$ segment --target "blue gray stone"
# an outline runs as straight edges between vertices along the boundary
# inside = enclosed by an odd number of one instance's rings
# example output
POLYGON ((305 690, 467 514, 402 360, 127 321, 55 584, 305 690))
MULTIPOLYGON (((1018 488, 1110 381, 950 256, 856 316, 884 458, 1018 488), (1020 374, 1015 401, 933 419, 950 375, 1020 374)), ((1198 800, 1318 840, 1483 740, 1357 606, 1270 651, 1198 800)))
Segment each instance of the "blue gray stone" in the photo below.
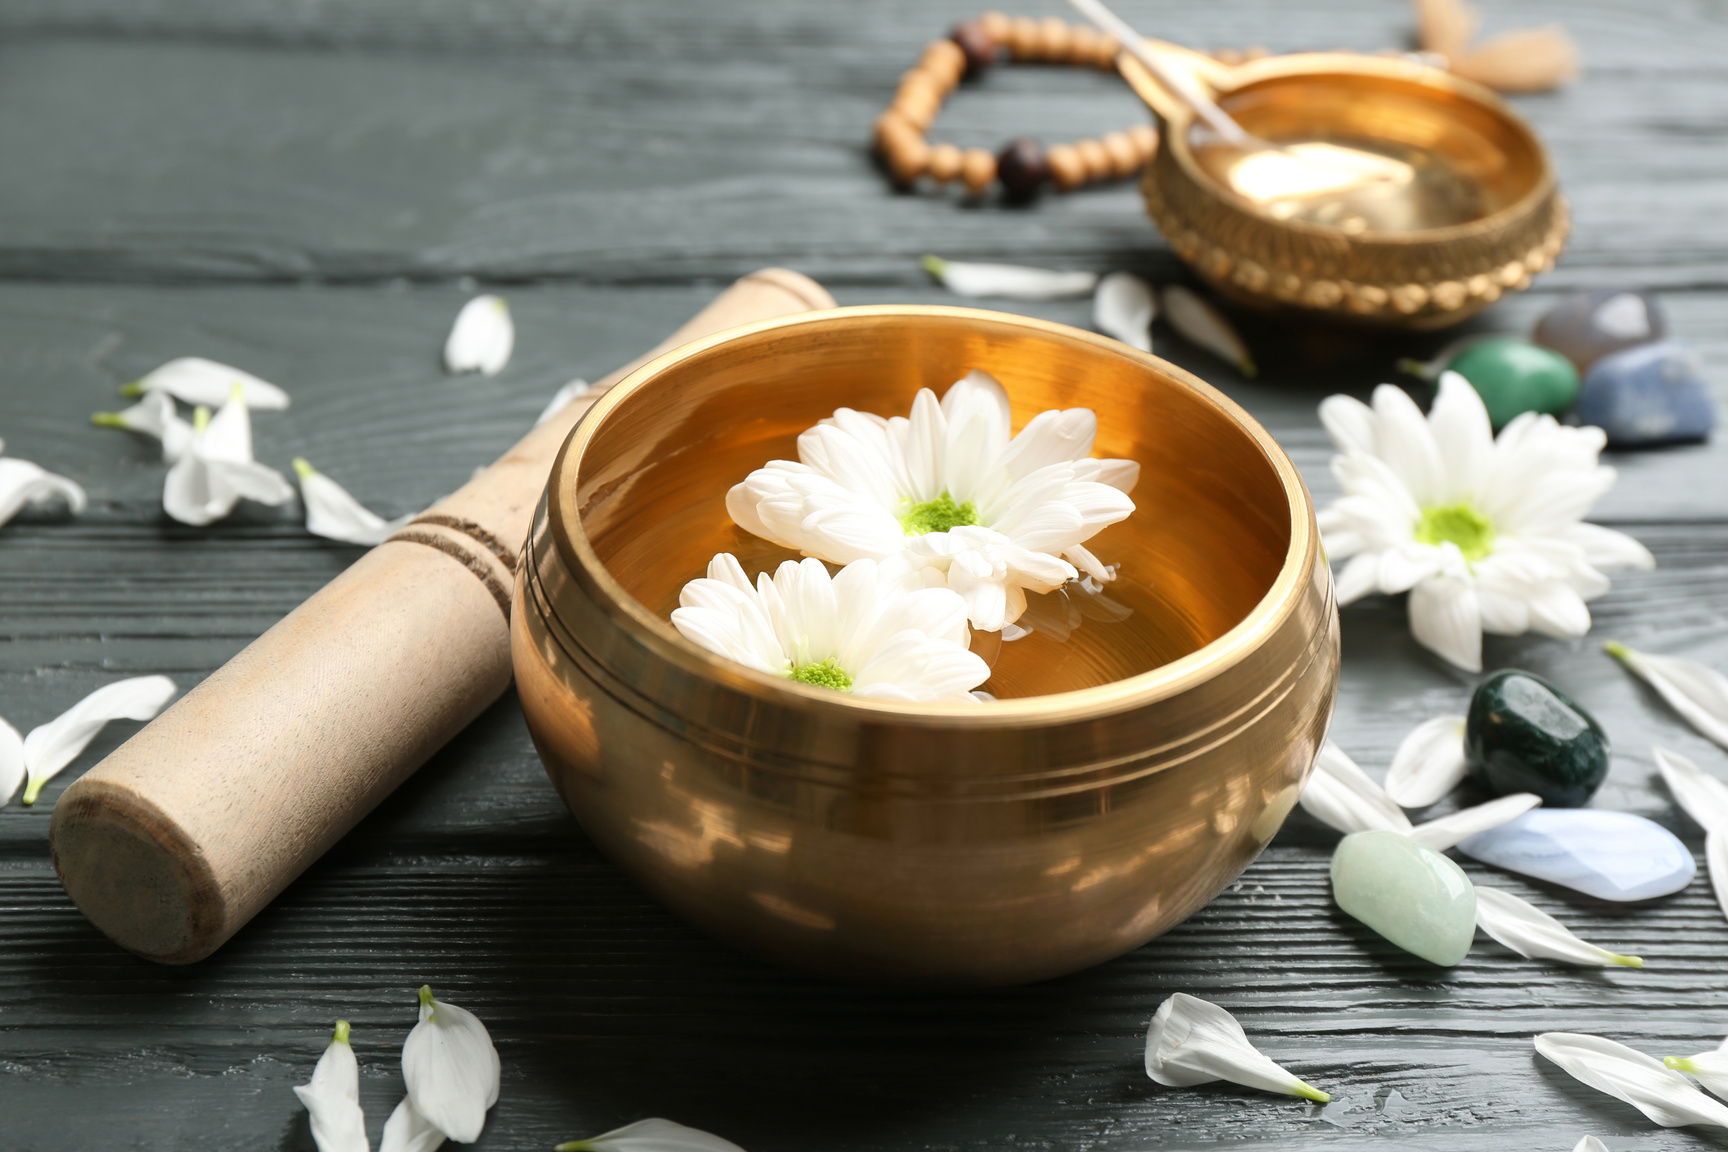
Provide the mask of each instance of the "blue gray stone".
POLYGON ((1692 853, 1670 832, 1649 820, 1629 813, 1599 809, 1534 809, 1508 823, 1466 839, 1456 847, 1478 861, 1574 889, 1610 901, 1637 901, 1666 895, 1684 888, 1694 878, 1696 867, 1692 853))
POLYGON ((1602 427, 1611 446, 1626 447, 1705 439, 1715 423, 1715 410, 1700 357, 1688 346, 1671 341, 1629 348, 1598 360, 1586 375, 1576 408, 1579 423, 1602 427))
POLYGON ((1668 325, 1660 303, 1649 293, 1625 289, 1573 293, 1554 306, 1538 322, 1533 335, 1534 342, 1557 351, 1571 360, 1582 375, 1600 358, 1622 349, 1663 339, 1667 335, 1668 325))

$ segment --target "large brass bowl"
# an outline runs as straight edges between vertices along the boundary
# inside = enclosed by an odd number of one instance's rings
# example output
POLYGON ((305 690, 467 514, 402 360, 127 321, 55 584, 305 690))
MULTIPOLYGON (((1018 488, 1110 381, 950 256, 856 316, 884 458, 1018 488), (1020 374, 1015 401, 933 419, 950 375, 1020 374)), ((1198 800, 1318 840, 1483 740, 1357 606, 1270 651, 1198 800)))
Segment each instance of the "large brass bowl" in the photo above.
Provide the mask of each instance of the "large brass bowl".
POLYGON ((1198 910, 1255 859, 1292 807, 1329 723, 1339 663, 1336 609, 1308 495, 1293 465, 1266 432, 1220 392, 1160 359, 1064 326, 979 310, 911 306, 836 309, 739 328, 656 358, 603 397, 576 428, 555 465, 519 574, 512 621, 516 681, 529 725, 551 778, 594 841, 659 899, 714 934, 792 965, 850 978, 941 984, 1004 984, 1066 974, 1132 949, 1198 910), (998 376, 1012 395, 1016 428, 1042 409, 1090 405, 1099 417, 1098 454, 1141 461, 1136 514, 1096 537, 1091 547, 1123 572, 1111 593, 1136 608, 1129 624, 1086 619, 1063 644, 1044 633, 997 647, 992 704, 911 706, 875 703, 751 671, 685 642, 666 620, 680 589, 718 550, 734 551, 753 574, 786 555, 734 527, 723 508, 726 489, 771 458, 796 458, 795 436, 842 405, 880 414, 906 413, 919 386, 941 390, 975 367, 998 376))
POLYGON ((1185 74, 1251 133, 1276 144, 1318 140, 1377 150, 1417 161, 1417 179, 1405 189, 1398 227, 1350 231, 1302 219, 1278 219, 1233 187, 1194 139, 1192 114, 1131 57, 1121 58, 1123 75, 1163 122, 1162 146, 1141 180, 1148 211, 1177 254, 1222 293, 1251 306, 1310 316, 1325 316, 1381 326, 1430 329, 1455 325, 1552 266, 1565 243, 1569 219, 1546 150, 1532 129, 1499 97, 1480 85, 1409 60, 1344 53, 1279 55, 1234 68, 1173 45, 1149 42, 1167 67, 1185 74))

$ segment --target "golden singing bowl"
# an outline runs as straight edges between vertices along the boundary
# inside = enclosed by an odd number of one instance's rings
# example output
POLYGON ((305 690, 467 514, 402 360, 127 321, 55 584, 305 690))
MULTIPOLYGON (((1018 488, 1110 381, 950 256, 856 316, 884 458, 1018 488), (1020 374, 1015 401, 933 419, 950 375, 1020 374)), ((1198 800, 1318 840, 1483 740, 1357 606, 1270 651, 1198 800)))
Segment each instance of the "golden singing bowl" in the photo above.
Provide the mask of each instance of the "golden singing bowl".
POLYGON ((1546 151, 1532 128, 1492 91, 1444 71, 1401 59, 1343 53, 1280 55, 1233 68, 1173 45, 1150 42, 1169 68, 1183 72, 1250 133, 1278 145, 1326 141, 1410 163, 1415 177, 1361 211, 1322 199, 1295 210, 1289 202, 1274 207, 1243 194, 1233 168, 1241 153, 1209 144, 1193 130, 1193 114, 1132 57, 1122 57, 1122 73, 1163 122, 1162 146, 1141 180, 1149 213, 1178 255, 1223 294, 1254 307, 1396 327, 1433 330, 1457 323, 1552 267, 1566 240, 1569 218, 1546 151))
POLYGON ((512 627, 516 682, 531 731, 552 780, 594 841, 661 901, 715 935, 794 966, 849 978, 941 984, 1007 984, 1069 973, 1126 952, 1194 913, 1255 859, 1292 807, 1329 723, 1339 665, 1337 616, 1310 500, 1296 469, 1268 434, 1230 400, 1184 370, 1105 338, 1042 321, 957 307, 838 308, 735 329, 658 357, 604 395, 573 432, 554 467, 518 577, 512 627), (740 530, 725 513, 726 490, 771 459, 796 459, 796 436, 840 407, 904 415, 920 386, 942 391, 973 368, 993 373, 1011 393, 1016 428, 1044 409, 1089 406, 1099 417, 1098 455, 1139 460, 1138 511, 1088 544, 1121 571, 1104 602, 1056 592, 1027 613, 1040 622, 1025 640, 976 646, 993 657, 992 702, 970 706, 882 704, 756 672, 687 643, 667 622, 682 587, 719 551, 733 551, 752 575, 794 555, 740 530))

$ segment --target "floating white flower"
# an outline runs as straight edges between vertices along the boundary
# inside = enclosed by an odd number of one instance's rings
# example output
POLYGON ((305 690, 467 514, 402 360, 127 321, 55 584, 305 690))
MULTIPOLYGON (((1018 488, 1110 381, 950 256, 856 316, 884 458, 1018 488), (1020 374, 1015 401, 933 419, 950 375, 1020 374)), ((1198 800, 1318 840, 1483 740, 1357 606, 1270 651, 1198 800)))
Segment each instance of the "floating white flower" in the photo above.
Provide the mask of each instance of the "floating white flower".
POLYGON ((1402 808, 1336 744, 1329 740, 1322 747, 1298 801, 1306 812, 1345 835, 1366 831, 1385 831, 1408 836, 1434 851, 1442 851, 1475 834, 1504 824, 1541 803, 1539 797, 1526 793, 1512 794, 1413 827, 1402 808))
POLYGON ((658 1118, 651 1118, 634 1123, 588 1139, 564 1142, 555 1146, 554 1152, 744 1152, 738 1145, 710 1133, 658 1118))
POLYGON ((1706 1096, 1683 1075, 1664 1066, 1662 1062, 1619 1043, 1594 1035, 1553 1032, 1535 1036, 1536 1051, 1582 1082, 1635 1107, 1651 1120, 1667 1128, 1704 1123, 1728 1127, 1728 1107, 1706 1096))
POLYGON ((577 378, 566 383, 554 393, 534 422, 537 427, 553 417, 574 399, 588 392, 593 387, 586 379, 577 378))
MULTIPOLYGON (((84 750, 107 723, 119 719, 150 720, 176 695, 177 687, 167 676, 156 675, 124 679, 98 689, 55 719, 31 730, 22 743, 22 755, 28 778, 22 802, 33 805, 43 786, 84 750)), ((0 732, 0 744, 4 744, 4 734, 0 732)))
POLYGON ((1142 351, 1151 352, 1153 348, 1150 327, 1156 315, 1156 302, 1153 290, 1144 280, 1130 273, 1117 271, 1106 275, 1098 284, 1093 303, 1093 321, 1099 331, 1142 351))
POLYGON ((363 1112, 358 1101, 358 1065, 350 1044, 350 1024, 345 1020, 338 1020, 330 1043, 316 1065, 309 1084, 294 1086, 294 1091, 310 1115, 311 1131, 319 1152, 368 1152, 369 1145, 365 1132, 363 1112))
POLYGON ((1257 368, 1242 339, 1224 315, 1208 301, 1184 286, 1172 285, 1162 289, 1161 300, 1164 319, 1185 339, 1231 364, 1246 378, 1257 376, 1257 368))
POLYGON ((495 376, 507 365, 513 349, 514 326, 506 300, 496 295, 482 295, 469 300, 459 312, 447 339, 444 352, 446 370, 454 374, 478 371, 487 376, 495 376))
POLYGON ((754 534, 838 565, 861 559, 909 558, 914 582, 943 583, 964 597, 973 628, 997 632, 1025 610, 1027 591, 1049 592, 1077 576, 1077 567, 1102 582, 1116 575, 1084 546, 1086 540, 1135 510, 1127 494, 1139 478, 1137 462, 1091 458, 1098 422, 1090 409, 1049 410, 1037 416, 1012 439, 1008 394, 986 373, 974 372, 950 387, 939 404, 931 390, 920 389, 908 417, 884 418, 844 408, 799 436, 799 462, 773 461, 728 492, 727 507, 735 522, 754 534))
POLYGON ((1386 777, 1385 790, 1400 806, 1408 808, 1425 808, 1449 794, 1466 776, 1464 743, 1465 715, 1448 714, 1436 717, 1417 726, 1401 742, 1386 777))
POLYGON ((1708 1090, 1719 1097, 1728 1098, 1728 1039, 1724 1041, 1717 1049, 1706 1051, 1687 1058, 1665 1057, 1663 1063, 1668 1068, 1685 1073, 1695 1078, 1708 1090))
POLYGON ((923 268, 956 295, 1024 300, 1043 300, 1082 296, 1092 291, 1098 280, 1096 273, 1079 271, 1057 271, 1033 267, 988 263, 972 263, 944 260, 933 255, 922 257, 923 268))
POLYGON ((145 396, 152 392, 160 392, 186 403, 214 408, 224 403, 236 387, 240 389, 248 406, 255 410, 283 410, 291 406, 288 394, 277 386, 234 367, 198 357, 184 357, 166 363, 140 379, 121 387, 121 394, 131 396, 145 396))
POLYGON ((344 542, 369 546, 379 544, 414 518, 412 512, 388 521, 364 507, 341 485, 318 471, 305 459, 296 457, 292 463, 299 481, 308 531, 315 535, 344 542))
MULTIPOLYGON (((64 499, 69 509, 74 515, 82 513, 88 505, 87 497, 81 486, 68 478, 51 473, 33 463, 19 459, 0 456, 0 525, 4 525, 26 505, 46 501, 58 496, 64 499)), ((0 452, 4 452, 4 441, 0 441, 0 452)))
POLYGON ((1689 759, 1655 745, 1652 750, 1653 757, 1665 782, 1679 804, 1706 832, 1705 852, 1708 871, 1720 909, 1728 916, 1728 785, 1704 772, 1689 759))
POLYGON ((1157 1083, 1175 1088, 1222 1080, 1275 1093, 1294 1095, 1321 1102, 1330 1101, 1330 1094, 1314 1088, 1281 1067, 1249 1043, 1239 1022, 1227 1011, 1207 1001, 1178 992, 1161 1003, 1147 1031, 1145 1058, 1146 1074, 1157 1083))
POLYGON ((854 694, 862 698, 906 702, 974 702, 969 692, 989 677, 989 666, 969 649, 965 601, 947 588, 905 589, 895 573, 895 565, 856 560, 831 579, 825 566, 815 558, 783 563, 772 578, 762 572, 753 587, 736 559, 728 553, 711 559, 706 576, 686 584, 670 620, 693 643, 759 671, 854 694))
POLYGON ((184 454, 192 439, 192 425, 178 415, 174 398, 166 391, 152 390, 145 393, 137 404, 118 412, 98 412, 92 415, 92 423, 101 426, 117 427, 153 436, 161 442, 163 460, 170 464, 177 462, 184 454))
POLYGON ((1591 626, 1586 602, 1608 590, 1607 570, 1655 565, 1645 547, 1626 535, 1580 520, 1615 480, 1615 471, 1597 462, 1606 438, 1600 429, 1564 427, 1548 415, 1522 413, 1494 439, 1482 399, 1461 375, 1443 373, 1432 410, 1427 419, 1404 392, 1387 384, 1375 389, 1372 408, 1348 396, 1331 396, 1320 404, 1320 417, 1339 450, 1331 469, 1345 493, 1318 516, 1328 554, 1346 562, 1336 581, 1340 605, 1374 592, 1407 593, 1411 630, 1417 641, 1463 669, 1481 670, 1481 633, 1516 635, 1530 631, 1561 638, 1580 636, 1591 626))
POLYGON ((1636 651, 1614 642, 1604 643, 1604 649, 1656 690, 1661 697, 1699 732, 1724 748, 1728 748, 1728 676, 1695 662, 1636 651))
POLYGON ((180 459, 169 469, 164 481, 163 507, 176 520, 193 525, 204 525, 226 516, 243 497, 274 507, 293 499, 294 489, 279 472, 254 460, 249 412, 240 387, 235 385, 226 404, 212 417, 208 408, 201 406, 195 411, 191 439, 180 459))
POLYGON ((1636 956, 1616 954, 1580 939, 1556 920, 1527 902, 1501 889, 1475 884, 1478 927, 1489 936, 1527 959, 1550 959, 1581 966, 1610 966, 1643 967, 1643 960, 1636 956))
POLYGON ((435 999, 429 986, 419 989, 419 1021, 403 1044, 402 1067, 410 1101, 423 1118, 453 1141, 472 1144, 484 1128, 486 1113, 499 1098, 501 1063, 486 1028, 472 1013, 452 1004, 435 999))
POLYGON ((446 1135, 424 1117, 415 1107, 411 1097, 404 1096, 387 1120, 378 1152, 433 1152, 444 1144, 446 1135))

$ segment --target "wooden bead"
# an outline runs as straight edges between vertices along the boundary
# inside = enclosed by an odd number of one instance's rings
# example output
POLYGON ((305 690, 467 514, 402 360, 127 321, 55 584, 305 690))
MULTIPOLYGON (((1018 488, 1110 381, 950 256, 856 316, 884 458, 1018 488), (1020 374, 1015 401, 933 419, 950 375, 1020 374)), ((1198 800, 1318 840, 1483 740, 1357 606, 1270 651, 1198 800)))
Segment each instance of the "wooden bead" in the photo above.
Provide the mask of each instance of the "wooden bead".
POLYGON ((996 179, 996 161, 992 154, 982 148, 970 148, 963 153, 961 176, 964 186, 969 193, 978 194, 987 189, 996 179))
POLYGON ((930 42, 920 60, 918 70, 928 74, 937 81, 944 93, 953 89, 959 82, 967 67, 967 55, 952 38, 930 42))
POLYGON ((1006 44, 1013 59, 1024 61, 1030 61, 1039 59, 1037 54, 1042 42, 1038 22, 1029 17, 1019 16, 1010 20, 1006 44))
POLYGON ((1141 165, 1141 158, 1138 150, 1126 132, 1112 132, 1103 137, 1102 143, 1111 164, 1111 175, 1116 178, 1126 177, 1136 171, 1141 165))
POLYGON ((1095 65, 1104 35, 1087 25, 1074 25, 1070 31, 1069 58, 1072 62, 1085 66, 1095 65))
POLYGON ((901 134, 908 132, 915 134, 917 130, 895 109, 891 107, 878 116, 874 124, 874 140, 877 148, 885 156, 894 138, 901 134))
POLYGON ((1149 124, 1137 124, 1126 131, 1135 146, 1140 158, 1140 165, 1143 166, 1151 161, 1156 155, 1159 143, 1158 129, 1149 124))
POLYGON ((1122 50, 1119 40, 1112 36, 1102 36, 1097 46, 1093 64, 1102 71, 1113 72, 1117 70, 1117 59, 1122 50))
POLYGON ((1069 144, 1057 144, 1048 150, 1045 157, 1052 181, 1059 190, 1066 191, 1074 189, 1085 182, 1085 165, 1075 147, 1069 144))
POLYGON ((998 45, 1005 45, 1009 39, 1010 19, 999 11, 991 10, 984 13, 977 19, 977 24, 990 39, 998 45))
POLYGON ((1112 169, 1111 160, 1102 143, 1094 139, 1084 139, 1074 145, 1084 166, 1087 180, 1092 181, 1104 179, 1110 176, 1112 169))
POLYGON ((1023 136, 1009 144, 996 156, 996 170, 1006 198, 1012 202, 1023 202, 1034 198, 1049 175, 1044 150, 1036 140, 1023 136))
POLYGON ((921 135, 913 133, 898 135, 889 143, 885 156, 888 166, 896 181, 902 184, 911 184, 927 170, 932 149, 921 135))
POLYGON ((920 130, 927 128, 934 119, 940 107, 942 95, 929 77, 920 72, 911 74, 902 84, 892 106, 914 126, 920 130))
POLYGON ((1000 44, 986 32, 979 21, 969 21, 956 25, 950 35, 952 42, 961 50, 964 60, 964 76, 975 77, 981 74, 995 62, 1000 44))
POLYGON ((963 163, 963 154, 957 146, 951 143, 941 143, 932 147, 928 162, 928 173, 933 179, 945 183, 951 181, 961 174, 963 163))
POLYGON ((1070 53, 1072 38, 1070 25, 1059 17, 1047 15, 1039 24, 1039 58, 1050 62, 1064 62, 1070 59, 1070 53))

